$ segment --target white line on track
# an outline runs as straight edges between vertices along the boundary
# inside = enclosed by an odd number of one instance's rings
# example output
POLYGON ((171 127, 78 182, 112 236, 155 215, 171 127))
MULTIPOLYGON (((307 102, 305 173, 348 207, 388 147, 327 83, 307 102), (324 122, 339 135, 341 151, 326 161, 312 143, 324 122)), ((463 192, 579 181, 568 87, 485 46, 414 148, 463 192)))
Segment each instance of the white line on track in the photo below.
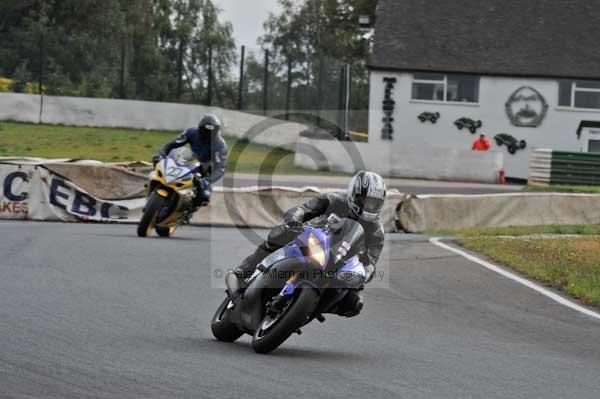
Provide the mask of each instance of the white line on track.
POLYGON ((577 304, 543 287, 536 284, 531 281, 514 274, 495 265, 470 254, 464 251, 441 242, 442 238, 431 238, 430 242, 435 245, 457 254, 488 269, 525 286, 557 302, 562 305, 582 313, 593 318, 600 320, 600 314, 577 304))

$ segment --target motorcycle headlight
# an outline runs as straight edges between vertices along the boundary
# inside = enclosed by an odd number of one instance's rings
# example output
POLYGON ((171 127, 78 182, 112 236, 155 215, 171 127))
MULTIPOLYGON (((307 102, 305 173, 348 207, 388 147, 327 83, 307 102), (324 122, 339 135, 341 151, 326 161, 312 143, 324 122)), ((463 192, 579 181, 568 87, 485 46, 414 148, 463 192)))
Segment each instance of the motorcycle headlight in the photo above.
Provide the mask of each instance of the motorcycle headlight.
POLYGON ((317 237, 312 233, 308 240, 308 252, 309 258, 314 261, 322 267, 324 267, 326 262, 325 252, 317 237))

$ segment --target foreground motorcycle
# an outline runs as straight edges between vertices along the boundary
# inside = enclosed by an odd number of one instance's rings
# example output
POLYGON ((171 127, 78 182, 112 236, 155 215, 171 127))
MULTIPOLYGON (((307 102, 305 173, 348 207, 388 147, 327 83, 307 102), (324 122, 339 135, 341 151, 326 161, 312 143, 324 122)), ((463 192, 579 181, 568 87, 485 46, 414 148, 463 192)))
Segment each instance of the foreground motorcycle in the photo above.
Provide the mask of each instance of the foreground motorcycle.
POLYGON ((219 341, 234 342, 245 333, 253 336, 252 347, 258 353, 267 353, 277 348, 294 333, 302 334, 300 328, 316 319, 321 322, 326 321, 322 314, 334 309, 335 305, 346 295, 349 289, 362 289, 365 282, 365 269, 358 257, 364 249, 364 230, 359 223, 350 219, 342 219, 332 214, 328 219, 319 225, 312 226, 307 224, 299 228, 297 238, 286 246, 270 255, 262 261, 253 275, 247 280, 246 289, 240 299, 237 293, 239 288, 237 278, 232 274, 227 275, 226 281, 228 297, 220 305, 212 319, 211 326, 214 335, 219 341))
POLYGON ((138 225, 137 234, 141 237, 147 237, 154 228, 160 237, 169 237, 176 231, 177 227, 187 219, 193 208, 192 204, 195 196, 194 181, 194 175, 201 169, 201 164, 193 156, 190 150, 186 148, 180 148, 172 151, 167 157, 156 164, 154 171, 150 172, 149 182, 146 186, 147 203, 144 208, 142 217, 138 225))

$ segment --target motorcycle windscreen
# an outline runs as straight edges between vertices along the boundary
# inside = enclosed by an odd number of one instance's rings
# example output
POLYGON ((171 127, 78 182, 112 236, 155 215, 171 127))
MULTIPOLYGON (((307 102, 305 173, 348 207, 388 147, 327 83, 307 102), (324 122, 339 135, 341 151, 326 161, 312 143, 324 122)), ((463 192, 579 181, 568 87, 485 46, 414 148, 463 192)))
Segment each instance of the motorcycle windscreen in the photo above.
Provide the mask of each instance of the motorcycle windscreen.
POLYGON ((333 232, 331 249, 332 253, 336 260, 335 264, 338 266, 341 262, 349 259, 364 251, 365 233, 363 227, 356 221, 349 219, 343 219, 340 224, 336 226, 333 232))
POLYGON ((188 147, 181 147, 172 150, 169 154, 169 158, 173 159, 174 162, 179 166, 187 166, 194 162, 195 160, 194 154, 192 152, 188 147))

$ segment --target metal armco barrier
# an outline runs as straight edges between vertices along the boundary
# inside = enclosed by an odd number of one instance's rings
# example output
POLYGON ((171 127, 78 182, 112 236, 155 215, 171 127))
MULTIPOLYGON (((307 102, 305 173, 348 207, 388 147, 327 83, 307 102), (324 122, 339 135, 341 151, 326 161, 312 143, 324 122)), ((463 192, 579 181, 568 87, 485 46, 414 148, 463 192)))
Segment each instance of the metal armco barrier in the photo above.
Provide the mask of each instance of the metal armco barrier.
POLYGON ((558 184, 600 184, 600 154, 590 153, 579 153, 563 152, 553 151, 552 156, 551 183, 558 184))
POLYGON ((555 151, 543 149, 533 151, 530 160, 530 171, 529 182, 532 184, 585 184, 589 185, 600 184, 600 154, 579 152, 569 152, 555 151))

